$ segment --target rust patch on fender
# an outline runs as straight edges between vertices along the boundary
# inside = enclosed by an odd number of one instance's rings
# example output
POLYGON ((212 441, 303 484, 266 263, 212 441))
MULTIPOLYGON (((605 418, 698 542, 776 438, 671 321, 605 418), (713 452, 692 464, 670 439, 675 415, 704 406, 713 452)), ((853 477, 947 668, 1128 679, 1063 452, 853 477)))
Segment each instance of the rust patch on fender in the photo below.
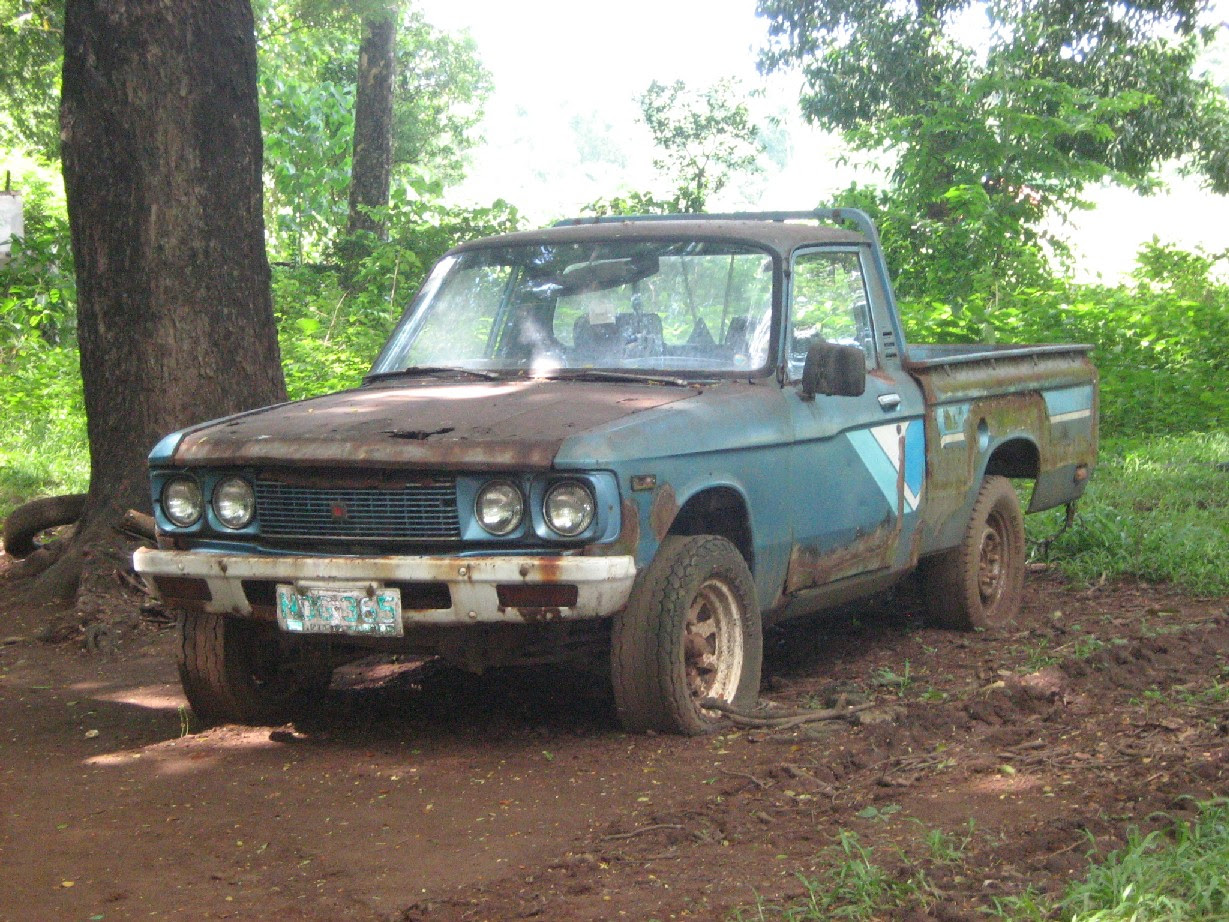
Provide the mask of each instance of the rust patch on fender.
POLYGON ((812 546, 796 545, 792 550, 786 576, 785 590, 787 594, 826 584, 844 577, 891 565, 891 555, 900 531, 900 518, 893 522, 886 522, 849 544, 824 553, 812 546))
POLYGON ((635 556, 639 542, 639 510, 635 502, 626 497, 621 504, 621 514, 620 533, 613 543, 604 545, 590 544, 580 550, 580 556, 635 556))
POLYGON ((909 554, 907 566, 910 568, 916 567, 920 559, 920 555, 922 539, 922 529, 919 527, 915 527, 911 536, 909 548, 909 554))
POLYGON ((666 536, 679 510, 677 499, 672 486, 667 483, 661 483, 655 492, 653 501, 650 510, 650 524, 654 534, 660 542, 666 536))

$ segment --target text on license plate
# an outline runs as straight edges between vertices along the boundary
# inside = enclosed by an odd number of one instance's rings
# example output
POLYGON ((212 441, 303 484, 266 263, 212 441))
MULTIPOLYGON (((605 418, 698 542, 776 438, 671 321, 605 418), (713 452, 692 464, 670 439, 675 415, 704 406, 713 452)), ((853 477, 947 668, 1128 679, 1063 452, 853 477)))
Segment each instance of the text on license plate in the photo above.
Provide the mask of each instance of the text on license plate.
POLYGON ((279 626, 288 632, 338 634, 369 636, 403 636, 399 589, 363 589, 305 588, 302 592, 290 585, 277 585, 277 615, 279 626))

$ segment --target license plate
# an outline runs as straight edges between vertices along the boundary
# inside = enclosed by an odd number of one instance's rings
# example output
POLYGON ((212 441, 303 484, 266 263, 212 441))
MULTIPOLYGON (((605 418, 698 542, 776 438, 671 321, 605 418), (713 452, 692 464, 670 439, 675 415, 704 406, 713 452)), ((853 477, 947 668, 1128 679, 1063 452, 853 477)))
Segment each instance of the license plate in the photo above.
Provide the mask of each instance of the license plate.
POLYGON ((363 588, 344 589, 334 588, 305 588, 302 592, 290 585, 277 585, 277 614, 279 626, 287 632, 375 636, 403 636, 399 589, 380 589, 373 591, 363 588))

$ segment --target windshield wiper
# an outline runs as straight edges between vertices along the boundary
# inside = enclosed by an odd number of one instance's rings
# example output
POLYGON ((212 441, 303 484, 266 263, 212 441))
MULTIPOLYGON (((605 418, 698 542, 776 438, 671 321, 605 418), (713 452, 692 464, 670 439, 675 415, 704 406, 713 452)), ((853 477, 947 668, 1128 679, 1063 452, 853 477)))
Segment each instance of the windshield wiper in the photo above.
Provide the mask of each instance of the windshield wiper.
POLYGON ((400 377, 440 376, 449 375, 465 375, 490 380, 500 380, 503 376, 496 372, 459 367, 447 366, 412 366, 405 369, 394 371, 374 372, 364 376, 364 382, 400 377))
POLYGON ((557 369, 542 377, 552 380, 604 381, 618 382, 664 384, 679 386, 691 386, 710 382, 706 380, 690 379, 654 373, 643 373, 597 369, 557 369))

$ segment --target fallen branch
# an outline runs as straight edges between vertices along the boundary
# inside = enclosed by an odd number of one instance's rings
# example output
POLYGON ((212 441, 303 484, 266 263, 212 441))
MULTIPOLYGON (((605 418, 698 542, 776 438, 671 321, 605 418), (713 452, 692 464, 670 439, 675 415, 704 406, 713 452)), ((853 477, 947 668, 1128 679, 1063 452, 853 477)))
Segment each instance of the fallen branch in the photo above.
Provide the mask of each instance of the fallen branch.
POLYGON ((664 830, 675 830, 682 829, 684 826, 677 824, 656 824, 648 826, 642 827, 631 832, 606 835, 602 837, 607 840, 622 840, 631 838, 649 832, 664 830))
POLYGON ((728 769, 720 768, 719 772, 726 775, 744 778, 750 781, 760 789, 765 789, 768 785, 763 781, 749 773, 728 769))
POLYGON ((838 701, 838 706, 828 709, 800 710, 796 714, 771 717, 761 712, 750 712, 741 710, 720 699, 706 698, 699 703, 702 708, 717 711, 727 716, 736 726, 748 728, 764 728, 783 729, 822 721, 837 720, 847 720, 853 714, 869 709, 874 706, 873 702, 852 706, 842 706, 838 701))
POLYGON ((153 517, 130 508, 125 512, 120 521, 118 527, 121 532, 150 541, 156 541, 156 529, 153 517))

